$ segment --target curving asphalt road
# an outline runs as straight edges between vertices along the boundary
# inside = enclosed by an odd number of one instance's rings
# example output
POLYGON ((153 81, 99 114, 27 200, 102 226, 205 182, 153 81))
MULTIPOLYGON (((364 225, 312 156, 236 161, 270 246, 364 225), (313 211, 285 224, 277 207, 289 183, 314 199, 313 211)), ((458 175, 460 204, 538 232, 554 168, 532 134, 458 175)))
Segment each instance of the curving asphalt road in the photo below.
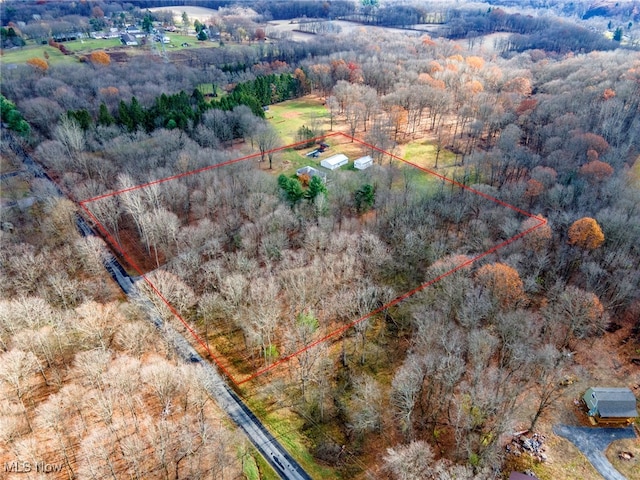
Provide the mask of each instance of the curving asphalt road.
POLYGON ((606 457, 604 453, 609 445, 616 440, 637 438, 633 426, 622 428, 611 428, 583 427, 563 425, 557 425, 552 428, 554 433, 572 442, 587 458, 590 462, 605 480, 626 480, 626 477, 616 470, 606 457))
MULTIPOLYGON (((151 302, 140 295, 134 287, 134 282, 114 256, 108 254, 104 261, 104 266, 125 293, 145 309, 151 322, 174 347, 179 355, 186 361, 199 364, 201 369, 201 379, 205 388, 227 414, 245 433, 251 442, 280 477, 285 480, 313 480, 310 476, 273 436, 233 390, 229 386, 212 364, 204 360, 184 337, 170 325, 164 322, 151 302)), ((21 148, 19 152, 28 171, 36 177, 48 180, 57 195, 64 197, 65 195, 55 182, 49 177, 42 167, 21 148)), ((77 216, 77 227, 83 236, 95 235, 93 230, 83 217, 77 216)))
MULTIPOLYGON (((287 480, 312 480, 310 476, 273 436, 233 390, 228 385, 213 365, 203 359, 185 338, 169 324, 164 322, 154 305, 134 288, 134 282, 117 260, 110 254, 104 261, 105 267, 124 292, 135 302, 145 310, 150 321, 173 346, 182 359, 191 363, 196 363, 200 365, 200 378, 207 391, 234 422, 243 430, 250 441, 281 478, 287 480)), ((77 223, 82 234, 86 236, 92 231, 88 224, 79 216, 77 223)))

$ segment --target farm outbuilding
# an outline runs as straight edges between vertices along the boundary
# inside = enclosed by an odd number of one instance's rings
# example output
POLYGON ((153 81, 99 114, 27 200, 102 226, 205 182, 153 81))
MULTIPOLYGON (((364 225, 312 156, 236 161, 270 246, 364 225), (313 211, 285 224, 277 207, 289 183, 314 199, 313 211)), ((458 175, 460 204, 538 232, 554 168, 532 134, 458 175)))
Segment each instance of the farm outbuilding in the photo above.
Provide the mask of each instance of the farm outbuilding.
POLYGON ((309 177, 318 176, 324 181, 326 181, 326 174, 310 166, 306 166, 301 168, 300 168, 296 171, 296 175, 299 177, 303 175, 308 175, 309 177))
POLYGON ((630 424, 639 416, 637 410, 636 399, 632 391, 628 388, 596 387, 588 388, 582 398, 586 405, 588 410, 588 414, 596 423, 617 424, 630 424))
POLYGON ((321 161, 321 166, 326 168, 330 170, 334 170, 348 163, 348 157, 343 154, 336 154, 321 161))
POLYGON ((368 168, 372 165, 373 165, 373 160, 371 156, 367 155, 359 158, 354 161, 354 168, 361 170, 368 168))
POLYGON ((124 45, 131 46, 137 46, 138 42, 136 38, 132 35, 128 33, 126 33, 121 35, 121 41, 124 45))

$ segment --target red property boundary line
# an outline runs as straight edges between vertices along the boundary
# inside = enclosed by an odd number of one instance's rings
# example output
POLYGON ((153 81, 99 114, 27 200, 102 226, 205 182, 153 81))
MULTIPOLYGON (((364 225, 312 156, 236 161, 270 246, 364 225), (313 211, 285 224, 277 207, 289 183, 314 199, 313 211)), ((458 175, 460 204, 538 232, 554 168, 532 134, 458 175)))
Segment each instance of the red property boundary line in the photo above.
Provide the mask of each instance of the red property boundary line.
POLYGON ((238 386, 250 381, 264 374, 322 343, 343 333, 358 324, 395 305, 456 272, 522 238, 537 229, 547 224, 546 220, 523 210, 515 206, 447 177, 428 168, 419 165, 341 132, 335 132, 326 135, 276 148, 265 152, 259 152, 198 169, 90 198, 79 202, 80 206, 91 219, 108 242, 127 262, 149 286, 170 311, 183 325, 232 383, 238 386), (200 337, 143 272, 141 268, 115 240, 111 234, 89 209, 87 204, 106 198, 207 171, 259 157, 322 139, 339 136, 357 143, 417 169, 499 205, 512 210, 527 217, 537 219, 538 223, 457 266, 433 279, 426 282, 399 296, 382 306, 316 340, 302 348, 286 356, 242 379, 237 380, 211 351, 207 343, 200 337))

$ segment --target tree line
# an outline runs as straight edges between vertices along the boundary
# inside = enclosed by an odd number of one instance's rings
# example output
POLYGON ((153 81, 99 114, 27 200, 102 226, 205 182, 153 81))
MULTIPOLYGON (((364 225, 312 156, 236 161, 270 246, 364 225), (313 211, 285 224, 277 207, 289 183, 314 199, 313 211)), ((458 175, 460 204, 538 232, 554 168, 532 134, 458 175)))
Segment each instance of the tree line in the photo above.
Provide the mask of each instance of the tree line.
MULTIPOLYGON (((158 128, 172 129, 177 128, 184 131, 191 131, 199 126, 206 112, 212 109, 231 111, 240 106, 247 106, 257 118, 265 118, 264 107, 287 99, 299 97, 302 92, 300 81, 292 75, 283 73, 279 75, 274 74, 261 76, 252 81, 243 82, 235 86, 229 94, 217 99, 207 99, 197 87, 190 96, 183 91, 173 95, 161 94, 150 108, 143 108, 137 98, 133 97, 128 103, 123 100, 119 102, 117 111, 112 114, 104 102, 100 104, 95 121, 92 114, 85 109, 67 111, 67 116, 77 122, 84 131, 94 125, 108 126, 116 124, 131 132, 141 129, 149 133, 158 128)), ((233 138, 242 137, 242 132, 236 130, 232 132, 233 138)))

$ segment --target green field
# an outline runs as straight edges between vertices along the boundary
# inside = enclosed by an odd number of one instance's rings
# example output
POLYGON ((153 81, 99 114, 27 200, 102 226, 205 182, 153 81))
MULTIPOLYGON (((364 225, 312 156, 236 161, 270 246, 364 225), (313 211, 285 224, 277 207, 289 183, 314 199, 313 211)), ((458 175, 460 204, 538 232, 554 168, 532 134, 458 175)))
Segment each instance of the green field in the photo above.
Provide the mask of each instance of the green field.
MULTIPOLYGON (((216 48, 219 46, 218 42, 206 41, 199 41, 195 36, 185 35, 179 33, 165 32, 164 35, 170 38, 170 42, 164 45, 166 51, 176 51, 185 49, 200 48, 216 48), (189 45, 185 47, 181 45, 185 43, 189 45)), ((151 44, 151 40, 147 44, 151 44)))
POLYGON ((304 125, 310 126, 315 121, 324 131, 328 130, 328 116, 326 108, 317 100, 309 99, 297 99, 283 102, 270 106, 266 116, 275 128, 282 139, 284 144, 290 144, 295 142, 297 131, 304 125))
MULTIPOLYGON (((435 166, 436 149, 434 141, 421 139, 413 141, 401 146, 398 155, 405 160, 421 167, 427 168, 447 177, 453 179, 460 169, 455 165, 456 161, 456 157, 454 153, 444 149, 440 151, 437 170, 435 166)), ((414 175, 413 178, 417 185, 422 185, 430 189, 441 184, 441 180, 435 176, 421 171, 420 174, 414 175)))
POLYGON ((57 49, 47 45, 33 45, 7 51, 4 51, 0 58, 3 65, 12 64, 23 64, 32 58, 36 58, 45 59, 45 52, 47 52, 49 56, 47 62, 51 65, 61 64, 65 63, 70 64, 78 61, 74 56, 70 55, 65 56, 57 49))
MULTIPOLYGON (((401 157, 408 161, 427 168, 434 168, 435 164, 436 151, 436 147, 434 142, 427 140, 417 140, 408 143, 402 146, 400 152, 401 157)), ((447 150, 442 149, 439 156, 438 165, 439 170, 444 168, 453 166, 456 159, 454 154, 447 150)))
MULTIPOLYGON (((45 59, 45 51, 50 56, 47 60, 50 65, 54 65, 62 63, 73 63, 78 61, 73 55, 64 56, 57 48, 47 45, 28 43, 26 47, 4 51, 1 58, 3 64, 17 63, 18 64, 24 63, 31 58, 38 58, 45 59)), ((108 39, 96 39, 90 38, 72 41, 64 42, 64 46, 70 51, 77 54, 87 54, 93 51, 107 49, 114 47, 121 46, 120 38, 108 39)))
POLYGON ((88 39, 84 39, 67 42, 64 43, 65 47, 69 50, 80 53, 88 53, 95 50, 104 50, 112 47, 123 46, 119 38, 103 39, 96 39, 90 38, 88 39))
MULTIPOLYGON (((47 45, 28 43, 25 47, 3 51, 0 60, 2 64, 23 64, 32 58, 38 58, 45 59, 45 51, 49 56, 48 60, 49 65, 66 64, 77 62, 77 58, 72 55, 65 56, 57 49, 47 45)), ((98 50, 108 50, 115 47, 121 47, 122 44, 119 38, 103 39, 97 39, 89 38, 74 41, 64 42, 65 47, 70 51, 76 54, 88 54, 93 51, 98 50)), ((171 33, 165 34, 171 39, 171 43, 165 45, 165 49, 169 52, 191 48, 214 48, 219 45, 215 42, 200 42, 195 37, 171 33), (182 47, 182 43, 188 43, 189 47, 182 47)), ((147 44, 147 47, 135 46, 128 47, 132 53, 137 49, 149 48, 147 44)))
MULTIPOLYGON (((283 144, 290 144, 295 142, 297 130, 304 125, 311 126, 313 119, 327 131, 329 126, 327 109, 315 98, 301 98, 272 105, 266 113, 267 117, 280 136, 283 144)), ((317 158, 310 158, 304 156, 312 147, 299 150, 286 150, 276 154, 274 164, 274 173, 279 174, 293 175, 298 168, 308 165, 317 167, 325 156, 337 153, 344 153, 352 159, 365 154, 360 144, 338 140, 336 145, 329 151, 317 158)), ((418 139, 400 146, 397 152, 397 156, 421 167, 435 170, 435 144, 432 140, 418 139)), ((440 153, 437 172, 452 179, 461 168, 455 165, 456 157, 452 152, 443 149, 440 153)), ((441 180, 434 176, 414 168, 409 168, 407 172, 414 185, 423 187, 432 190, 441 184, 441 180)), ((329 139, 328 143, 333 145, 337 139, 329 139)))

